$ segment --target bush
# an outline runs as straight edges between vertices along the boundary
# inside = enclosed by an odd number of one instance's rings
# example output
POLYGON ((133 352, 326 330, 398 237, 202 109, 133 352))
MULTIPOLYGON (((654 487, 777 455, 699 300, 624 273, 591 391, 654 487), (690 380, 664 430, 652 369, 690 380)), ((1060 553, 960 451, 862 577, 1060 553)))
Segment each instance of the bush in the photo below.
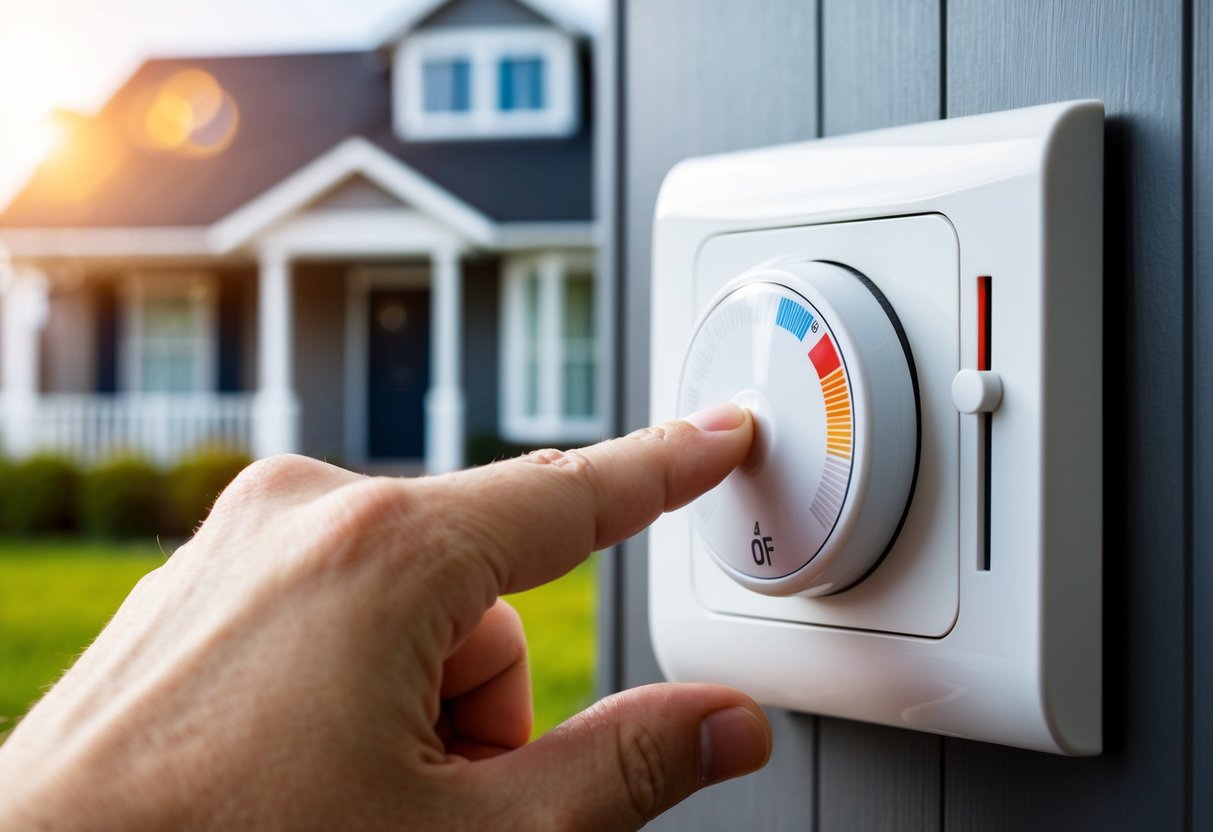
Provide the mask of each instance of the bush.
POLYGON ((57 455, 39 454, 6 467, 0 498, 0 517, 4 529, 15 534, 24 534, 66 531, 73 529, 80 477, 80 472, 71 460, 57 455))
POLYGON ((127 538, 153 535, 164 531, 165 506, 162 474, 153 464, 139 457, 122 457, 103 464, 87 472, 82 479, 80 498, 80 519, 82 529, 88 534, 109 538, 127 538))
POLYGON ((206 517, 219 494, 251 460, 247 454, 228 450, 214 449, 201 451, 180 461, 168 474, 168 492, 171 504, 173 529, 177 534, 190 535, 206 517))
POLYGON ((13 464, 6 458, 0 456, 0 534, 8 531, 5 506, 7 502, 6 495, 6 491, 12 479, 12 474, 13 464))

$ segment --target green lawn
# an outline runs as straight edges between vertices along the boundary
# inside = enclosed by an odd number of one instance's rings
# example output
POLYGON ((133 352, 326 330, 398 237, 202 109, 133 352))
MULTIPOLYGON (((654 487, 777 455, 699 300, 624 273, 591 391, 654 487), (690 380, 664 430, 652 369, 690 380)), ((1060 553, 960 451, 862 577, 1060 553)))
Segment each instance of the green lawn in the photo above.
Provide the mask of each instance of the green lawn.
POLYGON ((535 724, 533 736, 538 736, 589 705, 593 700, 593 685, 596 554, 559 580, 543 586, 505 598, 522 616, 528 642, 535 708, 535 724))
MULTIPOLYGON (((164 557, 155 545, 120 545, 73 541, 39 542, 0 540, 0 742, 14 723, 96 635, 140 577, 163 562, 164 557)), ((593 558, 557 582, 507 599, 522 615, 530 646, 536 715, 536 736, 588 705, 593 693, 594 567, 593 558)))

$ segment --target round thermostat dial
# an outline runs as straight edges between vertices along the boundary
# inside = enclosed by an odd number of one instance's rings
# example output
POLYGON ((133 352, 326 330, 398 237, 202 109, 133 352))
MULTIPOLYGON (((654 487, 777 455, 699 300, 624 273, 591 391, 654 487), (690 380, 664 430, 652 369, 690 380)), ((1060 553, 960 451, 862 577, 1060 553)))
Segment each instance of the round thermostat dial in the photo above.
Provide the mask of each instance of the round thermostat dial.
POLYGON ((884 555, 899 529, 911 498, 918 460, 919 412, 912 357, 893 310, 874 285, 859 273, 834 263, 801 260, 776 263, 752 269, 731 282, 710 304, 693 337, 681 377, 680 415, 723 401, 733 401, 753 411, 756 424, 755 446, 747 462, 692 505, 693 525, 717 562, 731 577, 752 590, 773 595, 818 595, 841 591, 864 577, 884 555))

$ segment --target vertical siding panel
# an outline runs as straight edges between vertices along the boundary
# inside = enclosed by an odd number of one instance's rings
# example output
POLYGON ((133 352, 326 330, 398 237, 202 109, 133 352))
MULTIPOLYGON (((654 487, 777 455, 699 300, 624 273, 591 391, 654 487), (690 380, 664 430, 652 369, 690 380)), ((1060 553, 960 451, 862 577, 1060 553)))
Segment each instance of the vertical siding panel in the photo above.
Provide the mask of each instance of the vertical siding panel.
MULTIPOLYGON (((621 429, 633 428, 648 422, 649 300, 652 215, 659 184, 673 163, 690 155, 813 138, 817 133, 816 66, 816 4, 799 0, 773 0, 758 6, 726 0, 665 0, 623 3, 624 112, 622 170, 626 219, 620 230, 624 238, 622 317, 621 429)), ((702 792, 649 827, 654 829, 759 828, 766 830, 798 830, 812 828, 815 718, 773 711, 776 739, 773 763, 762 774, 702 792)), ((661 678, 651 651, 647 623, 645 541, 641 535, 620 548, 622 563, 620 610, 623 684, 633 686, 661 678)))
POLYGON ((1213 740, 1213 0, 1194 0, 1192 18, 1192 132, 1193 242, 1193 304, 1194 466, 1193 499, 1194 639, 1191 646, 1193 667, 1193 768, 1190 783, 1193 787, 1192 829, 1213 829, 1213 740))
MULTIPOLYGON (((824 0, 822 12, 823 134, 832 135, 936 119, 942 115, 940 79, 942 68, 940 0, 910 0, 893 4, 885 0, 824 0)), ((942 809, 940 801, 941 739, 935 736, 842 720, 821 719, 818 730, 819 821, 821 830, 938 830, 942 809)))
POLYGON ((940 0, 905 0, 893 3, 883 0, 823 0, 822 28, 823 74, 823 134, 834 135, 941 118, 940 77, 942 66, 940 44, 940 0))
POLYGON ((964 115, 1069 98, 1101 97, 1108 109, 1105 205, 1105 387, 1109 392, 1105 429, 1108 478, 1105 483, 1105 755, 1094 760, 1066 759, 954 740, 945 742, 945 822, 950 829, 1180 829, 1184 822, 1185 690, 1184 377, 1184 237, 1182 81, 1182 0, 1105 3, 1096 0, 1005 3, 1000 0, 948 0, 946 57, 948 116, 964 115))
POLYGON ((942 815, 940 778, 942 741, 938 736, 855 722, 824 718, 819 721, 819 814, 821 830, 853 830, 903 832, 939 829, 942 815))

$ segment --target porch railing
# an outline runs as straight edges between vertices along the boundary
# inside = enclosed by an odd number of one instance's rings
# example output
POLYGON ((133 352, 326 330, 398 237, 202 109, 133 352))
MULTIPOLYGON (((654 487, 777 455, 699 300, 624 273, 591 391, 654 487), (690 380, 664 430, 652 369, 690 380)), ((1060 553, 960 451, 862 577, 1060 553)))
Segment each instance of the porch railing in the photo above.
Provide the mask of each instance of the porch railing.
POLYGON ((246 451, 251 449, 254 412, 252 394, 154 394, 132 395, 47 394, 38 397, 29 411, 30 422, 25 429, 26 445, 32 451, 48 451, 65 454, 86 463, 92 463, 124 453, 137 454, 167 465, 198 448, 217 447, 246 451))

